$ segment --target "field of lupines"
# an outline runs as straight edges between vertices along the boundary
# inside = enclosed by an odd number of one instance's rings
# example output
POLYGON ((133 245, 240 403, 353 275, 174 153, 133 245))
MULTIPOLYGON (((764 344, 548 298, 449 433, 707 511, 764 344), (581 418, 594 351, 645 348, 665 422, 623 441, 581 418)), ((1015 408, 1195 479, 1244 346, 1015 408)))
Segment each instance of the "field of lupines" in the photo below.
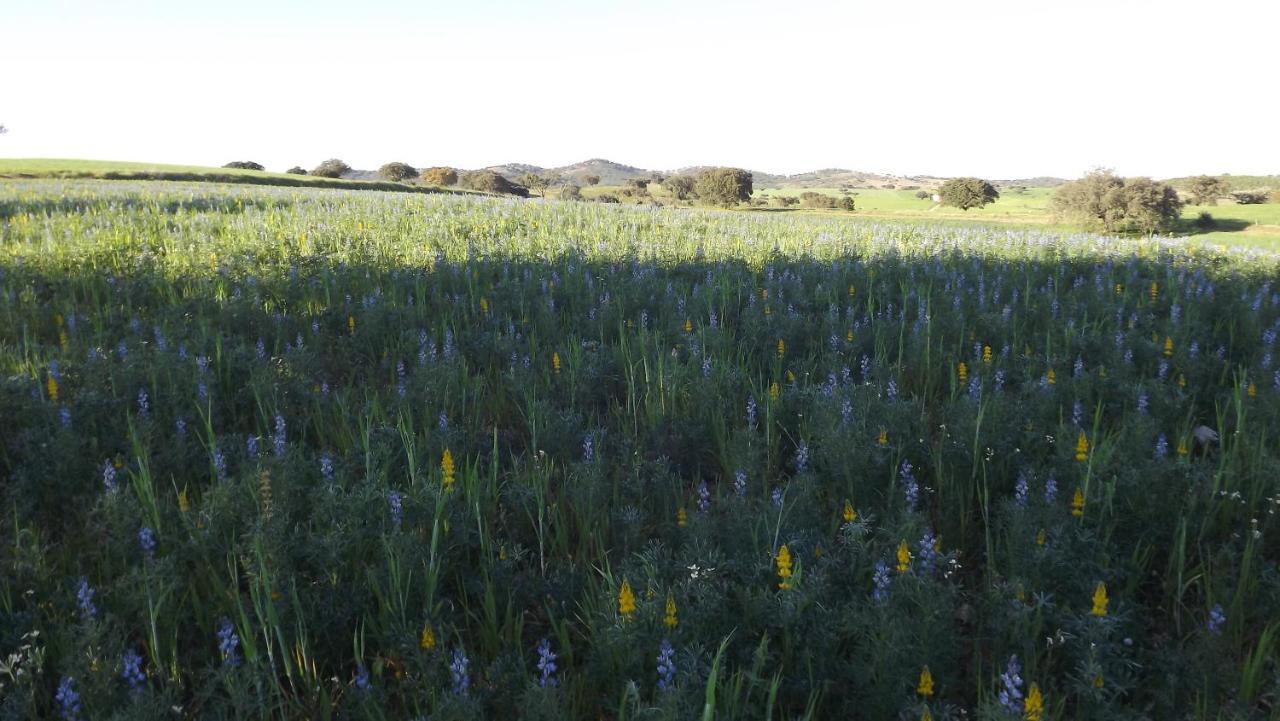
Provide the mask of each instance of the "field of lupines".
POLYGON ((1172 242, 870 223, 786 215, 627 209, 594 205, 201 185, 49 181, 0 183, 0 718, 280 718, 763 719, 1265 719, 1280 701, 1280 432, 1280 290, 1275 256, 1203 253, 1172 242))

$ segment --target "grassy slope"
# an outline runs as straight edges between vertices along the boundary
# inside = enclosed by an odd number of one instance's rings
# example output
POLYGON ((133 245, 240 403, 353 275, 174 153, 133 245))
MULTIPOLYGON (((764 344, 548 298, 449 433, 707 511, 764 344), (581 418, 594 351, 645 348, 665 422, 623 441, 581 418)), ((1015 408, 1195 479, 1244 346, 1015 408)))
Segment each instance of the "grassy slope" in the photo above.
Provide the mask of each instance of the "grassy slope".
POLYGON ((468 193, 474 191, 390 182, 337 179, 238 169, 134 162, 60 159, 0 159, 0 178, 85 178, 139 180, 160 180, 240 183, 283 186, 427 193, 468 193))

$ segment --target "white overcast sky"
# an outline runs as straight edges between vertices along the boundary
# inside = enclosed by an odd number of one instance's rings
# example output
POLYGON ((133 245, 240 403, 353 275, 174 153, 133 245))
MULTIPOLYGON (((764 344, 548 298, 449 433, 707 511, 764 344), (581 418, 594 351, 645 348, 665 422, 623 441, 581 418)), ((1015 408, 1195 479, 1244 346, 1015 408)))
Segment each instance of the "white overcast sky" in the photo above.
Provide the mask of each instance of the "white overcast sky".
POLYGON ((1122 174, 1164 177, 1193 173, 1280 174, 1280 89, 1275 77, 1280 34, 1280 0, 984 0, 902 0, 825 2, 529 0, 225 0, 194 3, 183 0, 0 0, 0 122, 11 130, 0 138, 0 157, 61 157, 220 165, 231 160, 255 160, 277 170, 338 156, 357 168, 374 168, 387 161, 471 168, 514 161, 552 167, 597 156, 654 170, 713 164, 789 173, 832 167, 905 174, 978 175, 993 178, 1078 175, 1095 166, 1111 166, 1122 174))

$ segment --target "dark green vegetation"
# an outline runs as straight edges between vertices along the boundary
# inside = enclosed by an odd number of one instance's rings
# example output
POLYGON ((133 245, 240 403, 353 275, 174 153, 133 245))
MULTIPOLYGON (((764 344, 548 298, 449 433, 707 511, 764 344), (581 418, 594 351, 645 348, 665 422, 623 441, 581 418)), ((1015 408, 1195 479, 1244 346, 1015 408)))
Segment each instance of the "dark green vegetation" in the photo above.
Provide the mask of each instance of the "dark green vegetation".
POLYGON ((974 208, 980 208, 998 200, 1000 194, 990 182, 982 179, 971 177, 949 179, 941 185, 938 192, 944 205, 957 208, 964 211, 974 208))
MULTIPOLYGON (((1145 178, 1122 178, 1107 170, 1096 170, 1081 179, 1060 186, 1054 191, 1053 202, 1055 210, 1063 216, 1090 228, 1110 232, 1129 230, 1148 234, 1172 229, 1180 218, 1183 205, 1176 191, 1172 186, 1145 178)), ((1201 187, 1198 191, 1213 194, 1211 190, 1201 187)))
POLYGON ((196 185, 43 181, 0 183, 0 653, 0 718, 53 718, 75 692, 84 718, 879 718, 1084 719, 1267 719, 1278 694, 1280 421, 1274 349, 1280 313, 1275 256, 1204 252, 1175 243, 779 215, 615 208, 583 203, 521 203, 481 198, 196 185), (1038 691, 1044 707, 1000 707, 1001 674, 1016 654, 1025 698, 1038 691))

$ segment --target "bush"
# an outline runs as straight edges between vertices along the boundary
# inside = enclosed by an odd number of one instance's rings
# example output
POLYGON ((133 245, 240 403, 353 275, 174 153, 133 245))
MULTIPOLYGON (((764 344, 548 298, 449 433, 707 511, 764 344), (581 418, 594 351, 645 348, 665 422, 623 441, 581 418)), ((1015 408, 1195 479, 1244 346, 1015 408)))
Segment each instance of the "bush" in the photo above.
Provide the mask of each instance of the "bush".
POLYGON ((302 175, 306 175, 309 173, 307 171, 299 166, 294 166, 286 171, 287 174, 302 175))
POLYGON ((799 194, 799 201, 802 206, 808 208, 833 209, 837 206, 837 198, 811 191, 806 191, 799 194))
POLYGON ((479 170, 465 173, 461 176, 459 183, 461 187, 469 189, 487 192, 514 195, 520 197, 528 197, 528 189, 513 183, 497 173, 489 170, 479 170))
POLYGON ((699 173, 695 181, 695 192, 700 199, 711 204, 723 207, 729 207, 750 199, 752 192, 752 174, 746 170, 735 168, 712 168, 699 173))
POLYGON ((389 181, 400 182, 416 177, 419 173, 414 167, 402 162, 390 162, 380 167, 378 173, 379 177, 389 181))
POLYGON ((931 193, 925 190, 919 190, 913 195, 918 199, 924 200, 928 200, 932 197, 931 193))
POLYGON ((324 161, 309 173, 316 177, 339 178, 351 171, 351 167, 341 160, 335 158, 324 161))
POLYGON ((1227 196, 1229 192, 1229 184, 1221 177, 1202 175, 1191 178, 1188 188, 1188 192, 1191 197, 1192 203, 1196 205, 1205 205, 1216 204, 1218 198, 1227 196))
POLYGON ((856 205, 855 200, 851 197, 844 197, 839 199, 838 206, 841 210, 852 212, 856 210, 856 205))
POLYGON ((257 171, 261 171, 265 170, 264 166, 252 161, 234 161, 228 163, 223 166, 224 168, 250 170, 257 171))
POLYGON ((559 194, 561 200, 582 200, 581 190, 579 185, 574 184, 567 184, 562 187, 559 194))
POLYGON ((600 176, 596 175, 586 175, 583 179, 584 183, 589 186, 594 186, 600 184, 600 176))
POLYGON ((1231 193, 1231 197, 1239 204, 1244 205, 1262 204, 1268 202, 1268 193, 1264 190, 1255 190, 1251 191, 1236 191, 1231 193))
POLYGON ((613 204, 617 204, 620 202, 618 198, 612 195, 608 194, 602 194, 596 198, 596 202, 600 203, 613 204))
POLYGON ((999 193, 992 184, 985 180, 971 177, 949 179, 941 187, 939 191, 942 204, 960 209, 964 211, 976 207, 981 208, 999 198, 999 193))
POLYGON ((453 169, 448 167, 433 167, 421 171, 421 178, 423 182, 429 185, 442 186, 452 186, 457 184, 459 179, 457 172, 453 169))
POLYGON ((686 200, 695 195, 695 178, 688 175, 673 175, 662 181, 662 186, 678 200, 686 200))
POLYGON ((1195 227, 1202 230, 1209 230, 1216 227, 1216 222, 1212 215, 1208 212, 1200 212, 1194 223, 1195 227))

